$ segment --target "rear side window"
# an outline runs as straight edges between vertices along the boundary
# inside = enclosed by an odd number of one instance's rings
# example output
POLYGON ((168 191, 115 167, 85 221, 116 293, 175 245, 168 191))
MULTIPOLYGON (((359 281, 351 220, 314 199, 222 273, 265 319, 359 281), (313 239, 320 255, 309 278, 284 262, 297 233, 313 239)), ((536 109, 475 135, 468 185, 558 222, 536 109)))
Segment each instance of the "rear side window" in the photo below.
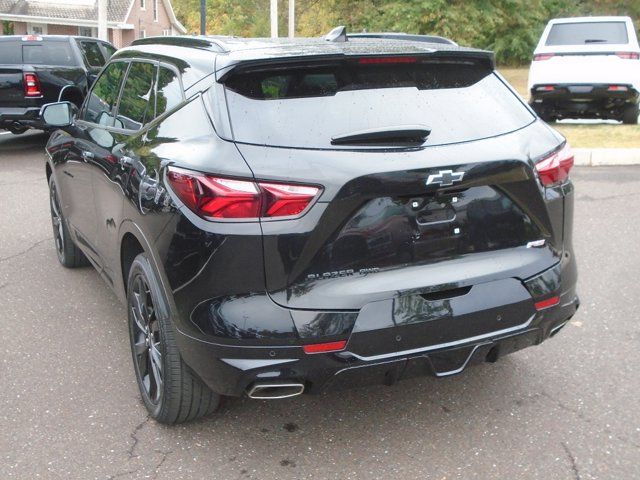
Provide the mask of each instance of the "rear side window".
POLYGON ((344 148, 331 145, 332 138, 369 130, 382 130, 409 125, 425 126, 431 132, 426 141, 426 146, 476 140, 510 132, 523 127, 534 121, 534 117, 518 97, 507 88, 488 65, 471 61, 454 60, 414 64, 315 66, 256 72, 238 73, 225 82, 230 119, 235 141, 254 144, 300 148, 344 148))
POLYGON ((154 106, 155 102, 154 87, 157 65, 146 62, 133 62, 129 69, 120 100, 115 124, 117 127, 132 130, 138 130, 146 123, 154 118, 154 106))
POLYGON ((101 45, 107 60, 116 52, 116 49, 112 46, 110 44, 102 43, 101 45))
POLYGON ((581 23, 576 23, 556 24, 552 26, 546 41, 546 46, 574 45, 595 44, 627 44, 629 40, 628 37, 626 22, 583 22, 581 23))
POLYGON ((79 43, 82 52, 89 66, 94 67, 102 67, 105 63, 105 59, 100 48, 97 42, 85 41, 80 41, 79 43))
POLYGON ((177 73, 171 69, 161 66, 160 65, 158 76, 158 81, 156 107, 156 116, 159 116, 179 104, 183 101, 183 93, 179 77, 177 73))
POLYGON ((12 65, 21 64, 22 62, 20 44, 19 42, 7 41, 2 41, 0 44, 0 65, 12 65))
POLYGON ((84 110, 81 116, 83 120, 105 126, 114 126, 114 112, 120 88, 128 63, 124 62, 115 62, 108 65, 96 81, 85 104, 84 110))
POLYGON ((71 46, 68 42, 54 41, 48 42, 34 42, 30 44, 22 44, 22 55, 24 64, 38 65, 72 66, 76 64, 72 51, 71 46))

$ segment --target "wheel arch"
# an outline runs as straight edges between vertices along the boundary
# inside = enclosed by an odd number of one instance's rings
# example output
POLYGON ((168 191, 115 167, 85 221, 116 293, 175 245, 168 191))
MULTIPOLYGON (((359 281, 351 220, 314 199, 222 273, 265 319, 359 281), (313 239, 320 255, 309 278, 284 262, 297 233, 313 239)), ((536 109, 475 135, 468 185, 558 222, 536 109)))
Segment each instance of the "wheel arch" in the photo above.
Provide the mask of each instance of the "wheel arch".
POLYGON ((132 220, 126 220, 120 225, 119 242, 119 248, 120 252, 118 266, 120 271, 115 275, 117 284, 115 286, 116 293, 124 303, 126 303, 128 275, 132 264, 137 255, 141 253, 145 253, 154 272, 158 280, 163 302, 163 307, 167 309, 164 313, 170 318, 175 318, 174 314, 176 310, 172 297, 169 293, 168 282, 160 261, 157 254, 140 228, 132 220))

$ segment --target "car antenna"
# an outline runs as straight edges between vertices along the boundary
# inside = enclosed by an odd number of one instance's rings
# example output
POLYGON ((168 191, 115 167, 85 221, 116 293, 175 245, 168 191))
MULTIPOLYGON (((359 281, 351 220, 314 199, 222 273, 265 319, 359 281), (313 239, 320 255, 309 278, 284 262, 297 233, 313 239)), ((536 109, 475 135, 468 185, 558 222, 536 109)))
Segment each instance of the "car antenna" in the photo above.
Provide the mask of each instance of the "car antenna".
POLYGON ((326 41, 335 42, 347 42, 348 40, 346 26, 338 26, 333 29, 324 37, 326 41))

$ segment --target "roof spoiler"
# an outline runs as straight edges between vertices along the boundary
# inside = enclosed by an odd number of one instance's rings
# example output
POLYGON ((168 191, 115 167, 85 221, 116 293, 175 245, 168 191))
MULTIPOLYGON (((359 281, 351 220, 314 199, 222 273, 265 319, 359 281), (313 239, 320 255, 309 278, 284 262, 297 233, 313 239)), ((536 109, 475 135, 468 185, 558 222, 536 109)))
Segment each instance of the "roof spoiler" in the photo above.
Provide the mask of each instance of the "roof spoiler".
POLYGON ((436 50, 417 53, 413 52, 403 54, 395 53, 359 54, 346 54, 342 53, 315 55, 299 55, 287 57, 278 57, 255 59, 241 60, 231 64, 227 64, 217 69, 218 82, 223 83, 232 75, 239 73, 258 72, 267 70, 286 69, 311 65, 334 65, 340 62, 348 62, 370 57, 388 57, 396 59, 404 56, 415 59, 423 60, 466 60, 484 63, 491 70, 495 70, 495 54, 491 51, 464 49, 455 50, 436 50))

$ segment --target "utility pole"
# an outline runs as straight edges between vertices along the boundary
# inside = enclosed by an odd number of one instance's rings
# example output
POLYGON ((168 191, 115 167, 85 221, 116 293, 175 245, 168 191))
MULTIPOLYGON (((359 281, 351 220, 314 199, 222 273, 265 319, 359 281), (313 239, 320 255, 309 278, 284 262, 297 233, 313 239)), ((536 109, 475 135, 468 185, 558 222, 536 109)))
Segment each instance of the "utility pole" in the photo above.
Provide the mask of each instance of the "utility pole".
POLYGON ((200 0, 200 35, 206 35, 206 0, 200 0))
POLYGON ((278 7, 277 0, 270 0, 270 10, 271 32, 271 38, 278 38, 278 7))
POLYGON ((102 40, 108 41, 107 18, 108 0, 98 0, 98 38, 102 40))
POLYGON ((289 0, 288 26, 288 37, 290 38, 294 38, 295 34, 295 0, 289 0))

